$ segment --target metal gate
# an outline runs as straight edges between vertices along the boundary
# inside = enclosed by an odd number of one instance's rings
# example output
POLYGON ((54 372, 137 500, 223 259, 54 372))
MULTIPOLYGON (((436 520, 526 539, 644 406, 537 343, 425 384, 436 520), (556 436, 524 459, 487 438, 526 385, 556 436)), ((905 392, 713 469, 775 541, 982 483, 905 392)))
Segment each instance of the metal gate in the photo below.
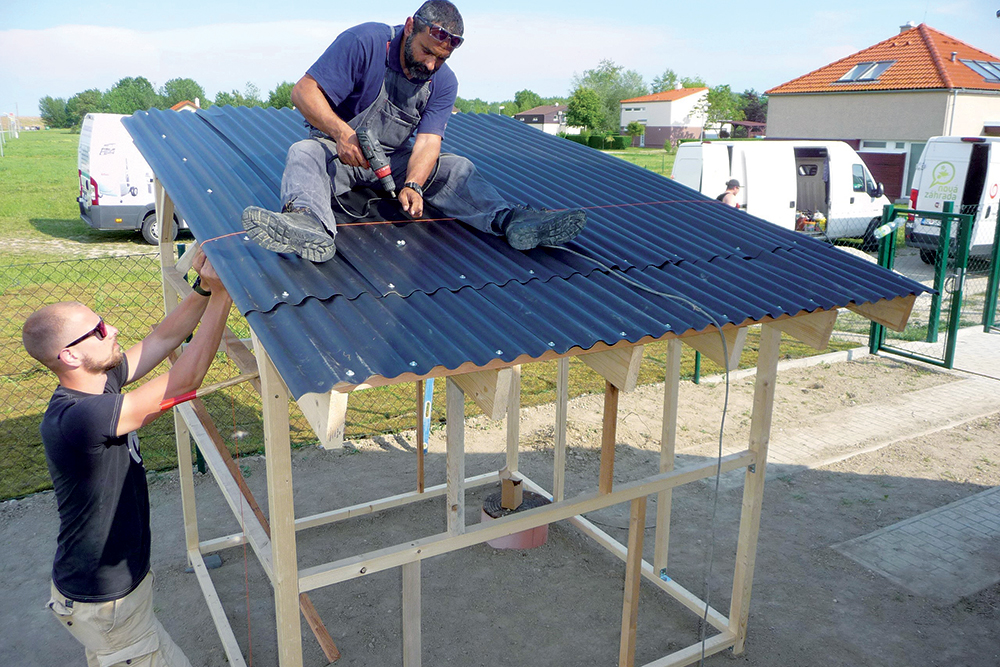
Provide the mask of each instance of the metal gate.
MULTIPOLYGON (((908 254, 912 261, 919 256, 920 262, 911 275, 935 291, 918 297, 905 330, 901 332, 888 331, 883 325, 872 323, 869 343, 871 352, 883 351, 953 369, 959 329, 982 326, 984 331, 996 331, 1000 318, 997 306, 1000 264, 997 260, 1000 249, 1000 221, 999 217, 990 256, 970 256, 974 216, 974 212, 953 213, 951 202, 945 202, 944 211, 919 211, 886 206, 876 236, 880 236, 879 265, 897 271, 897 228, 915 216, 939 221, 940 229, 937 249, 908 254)), ((900 270, 906 275, 912 271, 900 270)))

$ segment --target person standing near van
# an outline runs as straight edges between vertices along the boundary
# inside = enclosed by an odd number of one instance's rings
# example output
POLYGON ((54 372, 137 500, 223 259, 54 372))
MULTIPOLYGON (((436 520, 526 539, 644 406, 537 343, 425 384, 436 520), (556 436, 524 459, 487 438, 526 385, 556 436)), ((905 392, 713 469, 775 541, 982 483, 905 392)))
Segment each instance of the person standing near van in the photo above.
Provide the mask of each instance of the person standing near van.
POLYGON ((136 429, 162 416, 161 401, 198 389, 217 352, 232 302, 209 262, 200 253, 192 266, 201 274, 191 293, 144 339, 123 352, 118 342, 118 330, 82 303, 64 302, 45 306, 28 317, 21 333, 26 352, 54 372, 60 383, 51 398, 40 428, 57 502, 60 523, 48 606, 58 621, 85 647, 88 667, 144 666, 190 667, 190 662, 157 620, 153 610, 149 497, 136 429), (121 388, 152 371, 193 332, 200 321, 202 326, 169 371, 122 395, 121 388))
POLYGON ((726 184, 727 188, 725 192, 717 196, 717 200, 722 202, 725 204, 735 208, 739 208, 739 204, 737 199, 737 195, 741 189, 740 182, 736 179, 730 179, 726 184))
POLYGON ((540 211, 506 202, 465 157, 441 153, 441 144, 457 95, 458 81, 446 62, 464 41, 464 22, 456 7, 446 0, 428 0, 401 26, 367 23, 353 27, 340 34, 293 88, 292 100, 307 122, 311 138, 293 144, 288 152, 280 192, 282 207, 277 213, 251 205, 243 212, 242 223, 250 238, 269 251, 297 254, 312 262, 324 262, 335 256, 336 223, 331 202, 355 187, 378 187, 380 181, 364 156, 356 131, 364 127, 386 152, 402 211, 416 219, 423 215, 425 201, 444 214, 486 233, 505 237, 514 249, 527 250, 542 244, 559 245, 573 239, 587 223, 585 210, 540 211))

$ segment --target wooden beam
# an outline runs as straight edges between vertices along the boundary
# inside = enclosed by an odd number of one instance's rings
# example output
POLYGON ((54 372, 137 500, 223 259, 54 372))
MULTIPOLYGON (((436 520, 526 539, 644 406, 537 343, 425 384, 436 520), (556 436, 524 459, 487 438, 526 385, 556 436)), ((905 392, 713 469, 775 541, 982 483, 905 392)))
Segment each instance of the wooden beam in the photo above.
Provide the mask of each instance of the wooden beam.
POLYGON ((424 415, 424 380, 419 380, 415 384, 416 390, 417 430, 416 434, 417 450, 417 493, 423 493, 425 484, 424 473, 424 450, 426 446, 424 439, 424 433, 426 422, 430 415, 424 415))
POLYGON ((917 295, 909 295, 895 298, 891 300, 882 299, 873 303, 849 304, 847 308, 867 318, 885 326, 895 331, 903 331, 913 308, 917 295))
POLYGON ((598 352, 593 352, 579 355, 579 359, 622 391, 628 392, 633 391, 637 383, 644 348, 641 344, 630 347, 619 348, 598 352))
POLYGON ((839 311, 835 309, 830 311, 821 311, 805 314, 800 314, 791 318, 774 322, 774 326, 783 332, 804 343, 818 350, 825 350, 829 343, 839 311))
POLYGON ((743 650, 745 642, 764 488, 765 473, 774 397, 781 333, 773 324, 762 325, 750 430, 749 450, 756 455, 756 464, 748 467, 745 477, 744 490, 729 619, 729 631, 737 637, 732 651, 737 655, 743 650))
POLYGON ((507 434, 506 467, 512 472, 516 472, 518 468, 518 460, 520 429, 521 389, 521 365, 511 367, 511 375, 507 413, 507 434))
POLYGON ((620 647, 618 667, 633 667, 635 659, 638 607, 640 587, 642 576, 642 559, 647 497, 644 496, 633 500, 631 504, 628 539, 620 647))
POLYGON ((325 393, 312 392, 303 395, 296 401, 320 442, 321 446, 327 449, 338 449, 343 446, 346 423, 346 414, 348 403, 348 394, 333 390, 325 393))
POLYGON ((185 548, 187 552, 198 548, 199 540, 193 473, 192 443, 189 430, 181 415, 175 411, 173 415, 177 453, 177 461, 181 494, 182 512, 185 536, 185 548))
POLYGON ((191 267, 198 251, 201 247, 200 243, 197 241, 187 248, 185 253, 179 258, 175 264, 175 268, 182 276, 192 269, 191 267))
POLYGON ((158 178, 154 178, 155 213, 159 231, 159 249, 162 263, 165 257, 169 257, 169 265, 174 266, 174 205, 158 178))
POLYGON ((614 464, 619 394, 619 389, 610 380, 606 380, 601 448, 601 454, 598 489, 600 493, 611 493, 613 486, 614 464))
POLYGON ((488 418, 495 420, 501 419, 506 412, 513 373, 511 367, 506 369, 478 371, 450 377, 476 404, 488 418))
POLYGON ((565 491, 566 436, 568 418, 568 376, 569 362, 568 358, 560 358, 557 362, 557 367, 555 419, 553 476, 553 498, 557 501, 563 500, 565 491))
POLYGON ((403 646, 403 667, 421 667, 421 561, 402 564, 402 624, 403 646))
POLYGON ((747 326, 736 329, 723 329, 722 333, 726 341, 726 347, 724 351, 719 332, 715 330, 693 336, 686 336, 682 338, 683 342, 700 352, 725 370, 732 370, 737 369, 747 335, 747 326))
MULTIPOLYGON (((664 401, 662 418, 660 465, 660 472, 667 472, 674 468, 675 459, 681 359, 682 355, 682 346, 680 341, 675 339, 668 342, 664 388, 664 401)), ((667 571, 672 502, 672 490, 666 490, 657 495, 656 530, 654 541, 654 567, 658 573, 667 571)))
POLYGON ((446 482, 447 486, 446 503, 447 526, 449 535, 458 535, 465 532, 465 463, 464 436, 465 416, 464 412, 465 396, 459 384, 449 377, 446 384, 446 482))
POLYGON ((247 667, 241 650, 233 632, 226 613, 209 574, 201 553, 196 549, 188 550, 188 559, 192 567, 220 639, 228 662, 233 667, 247 667))

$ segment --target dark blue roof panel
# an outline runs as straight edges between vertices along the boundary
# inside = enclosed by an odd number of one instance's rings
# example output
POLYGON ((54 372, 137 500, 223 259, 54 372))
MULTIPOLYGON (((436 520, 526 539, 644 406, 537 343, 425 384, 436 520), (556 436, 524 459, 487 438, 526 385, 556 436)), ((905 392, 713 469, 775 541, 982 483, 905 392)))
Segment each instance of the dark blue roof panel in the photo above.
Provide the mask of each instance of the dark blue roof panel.
POLYGON ((243 235, 239 215, 248 204, 276 209, 284 157, 290 144, 307 136, 299 114, 291 110, 215 107, 194 113, 150 110, 126 119, 126 126, 178 209, 208 253, 236 302, 266 347, 294 396, 360 383, 374 376, 426 375, 436 367, 451 369, 590 347, 708 329, 715 321, 722 326, 921 293, 923 286, 821 242, 749 216, 661 176, 602 153, 499 116, 457 114, 451 118, 443 148, 470 158, 488 181, 513 202, 554 209, 582 207, 588 209, 588 226, 564 249, 513 250, 505 241, 428 212, 429 220, 407 221, 394 202, 380 202, 370 220, 338 226, 336 257, 323 265, 264 251, 243 235), (663 298, 615 277, 619 271, 636 283, 680 299, 663 298), (693 309, 684 299, 700 304, 712 317, 693 309))

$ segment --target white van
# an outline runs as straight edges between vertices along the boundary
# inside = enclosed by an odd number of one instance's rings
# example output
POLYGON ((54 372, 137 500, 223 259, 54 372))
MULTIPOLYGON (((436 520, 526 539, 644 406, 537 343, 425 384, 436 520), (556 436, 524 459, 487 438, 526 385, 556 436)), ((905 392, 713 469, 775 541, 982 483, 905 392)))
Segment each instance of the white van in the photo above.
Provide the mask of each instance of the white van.
MULTIPOLYGON (((943 211, 945 202, 953 202, 953 212, 974 215, 974 222, 970 255, 978 257, 988 257, 992 250, 1000 201, 1000 137, 938 137, 929 138, 916 169, 911 194, 911 208, 924 211, 943 211)), ((932 265, 936 260, 941 221, 917 217, 906 225, 907 245, 919 248, 921 260, 932 265)), ((951 228, 952 239, 957 235, 957 223, 953 222, 951 228)))
POLYGON ((877 243, 873 233, 881 218, 883 206, 890 203, 861 158, 847 143, 836 141, 807 141, 756 140, 736 141, 686 142, 678 147, 672 173, 674 179, 713 198, 725 191, 727 181, 734 178, 740 182, 739 205, 749 213, 785 228, 804 230, 832 241, 839 238, 862 238, 866 249, 874 248, 877 243), (813 220, 826 220, 817 225, 813 220))
MULTIPOLYGON (((127 230, 140 230, 145 240, 151 244, 159 244, 159 232, 155 214, 154 178, 151 168, 139 152, 121 121, 124 115, 101 113, 86 114, 82 124, 78 152, 78 172, 80 188, 79 203, 81 218, 93 228, 104 230, 122 229, 127 230)), ((175 215, 174 237, 179 226, 187 225, 175 215)))

